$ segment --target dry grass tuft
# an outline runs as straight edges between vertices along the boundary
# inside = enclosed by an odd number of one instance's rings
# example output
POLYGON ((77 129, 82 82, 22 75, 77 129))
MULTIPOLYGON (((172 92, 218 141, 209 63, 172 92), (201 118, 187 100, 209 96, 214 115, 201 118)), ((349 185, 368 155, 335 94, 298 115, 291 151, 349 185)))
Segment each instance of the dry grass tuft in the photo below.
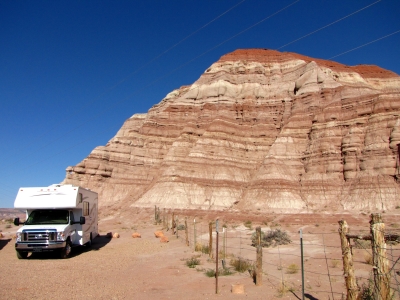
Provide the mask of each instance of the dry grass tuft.
POLYGON ((291 264, 287 267, 286 273, 289 274, 294 274, 298 273, 299 269, 299 266, 293 263, 291 264))

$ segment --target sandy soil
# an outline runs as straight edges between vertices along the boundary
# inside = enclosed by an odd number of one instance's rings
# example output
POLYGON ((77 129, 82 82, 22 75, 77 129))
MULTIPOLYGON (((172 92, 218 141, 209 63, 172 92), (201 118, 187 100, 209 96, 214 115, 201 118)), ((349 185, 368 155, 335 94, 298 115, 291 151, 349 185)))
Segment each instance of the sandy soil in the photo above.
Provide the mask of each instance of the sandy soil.
MULTIPOLYGON (((99 224, 100 236, 95 239, 91 248, 82 247, 74 248, 72 255, 69 259, 62 260, 52 254, 35 254, 24 260, 18 260, 15 254, 13 235, 18 228, 4 221, 0 223, 0 229, 4 236, 0 241, 0 283, 1 299, 208 299, 301 299, 301 273, 289 274, 286 269, 291 263, 300 266, 298 240, 298 230, 302 227, 304 234, 306 281, 306 299, 341 299, 344 291, 344 279, 342 275, 340 243, 337 231, 337 221, 344 217, 354 231, 359 230, 368 231, 369 216, 361 215, 282 215, 260 216, 241 214, 222 214, 222 221, 228 228, 228 248, 229 258, 240 256, 254 260, 256 255, 249 242, 252 231, 242 225, 245 220, 254 220, 251 226, 277 226, 289 232, 294 242, 290 245, 264 249, 263 256, 264 273, 262 286, 256 286, 248 272, 218 277, 218 294, 216 294, 216 279, 207 277, 202 270, 215 268, 215 261, 206 254, 195 252, 193 245, 186 246, 183 231, 179 232, 180 237, 173 236, 171 231, 163 230, 171 242, 164 244, 154 237, 154 231, 162 229, 162 225, 153 225, 154 213, 150 210, 135 210, 119 215, 102 215, 99 224), (196 269, 188 268, 184 262, 194 256, 198 257, 202 263, 196 269), (233 284, 243 284, 245 294, 232 294, 231 289, 233 284), (283 279, 291 289, 283 293, 279 293, 279 286, 283 279), (121 237, 110 239, 106 238, 106 232, 119 232, 121 237), (137 230, 143 237, 135 240, 130 235, 137 230), (336 259, 339 263, 333 263, 336 259)), ((197 239, 206 241, 206 231, 200 232, 201 224, 206 225, 217 216, 221 218, 221 212, 186 212, 180 211, 178 215, 187 216, 189 220, 196 215, 199 231, 197 239)), ((370 266, 366 264, 363 257, 365 250, 354 250, 358 260, 355 265, 359 278, 368 277, 370 266)), ((386 217, 388 223, 400 222, 397 215, 386 217)))

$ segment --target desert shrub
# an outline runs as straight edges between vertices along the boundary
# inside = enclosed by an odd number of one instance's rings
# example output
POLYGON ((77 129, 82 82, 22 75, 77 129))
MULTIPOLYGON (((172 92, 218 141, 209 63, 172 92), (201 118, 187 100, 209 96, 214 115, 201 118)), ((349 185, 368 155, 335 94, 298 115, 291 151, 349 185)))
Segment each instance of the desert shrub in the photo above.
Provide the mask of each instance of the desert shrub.
MULTIPOLYGON (((220 268, 218 270, 218 276, 225 276, 232 275, 234 272, 231 271, 233 270, 220 268)), ((205 271, 205 275, 208 277, 215 277, 216 275, 216 273, 214 269, 208 269, 205 271)))
POLYGON ((294 274, 298 273, 299 269, 299 266, 293 263, 291 264, 287 267, 286 273, 289 274, 294 274))
POLYGON ((195 251, 204 253, 205 254, 209 254, 210 252, 209 246, 208 245, 204 245, 199 243, 196 243, 195 247, 195 251))
POLYGON ((200 264, 200 260, 198 258, 194 257, 191 258, 186 260, 186 265, 190 268, 194 268, 198 265, 200 264))
POLYGON ((359 298, 357 299, 364 300, 374 300, 373 291, 370 287, 364 284, 363 285, 360 291, 359 298))
POLYGON ((184 224, 180 224, 177 226, 177 230, 185 230, 186 228, 184 224))
POLYGON ((234 270, 241 273, 251 270, 255 269, 254 268, 253 264, 251 262, 240 257, 236 258, 234 258, 230 261, 230 265, 234 268, 234 270))
POLYGON ((360 290, 359 294, 358 299, 363 300, 374 300, 373 289, 374 289, 373 286, 374 284, 372 279, 370 276, 367 283, 363 283, 361 287, 359 288, 360 290))
POLYGON ((244 226, 250 229, 252 229, 252 221, 248 220, 245 222, 244 221, 244 226))
POLYGON ((282 280, 279 285, 277 289, 278 295, 280 297, 284 296, 286 293, 290 292, 294 292, 295 290, 296 289, 287 282, 283 280, 282 280))
POLYGON ((370 253, 366 253, 364 256, 365 263, 371 265, 373 264, 373 259, 371 254, 370 253))
MULTIPOLYGON (((274 247, 278 245, 286 245, 292 242, 289 236, 286 231, 285 231, 278 228, 265 233, 261 230, 261 246, 264 247, 274 247)), ((252 241, 252 246, 256 246, 257 238, 256 232, 254 232, 251 237, 252 241)))
POLYGON ((205 275, 208 277, 215 277, 215 273, 216 274, 214 269, 208 269, 205 271, 205 275))

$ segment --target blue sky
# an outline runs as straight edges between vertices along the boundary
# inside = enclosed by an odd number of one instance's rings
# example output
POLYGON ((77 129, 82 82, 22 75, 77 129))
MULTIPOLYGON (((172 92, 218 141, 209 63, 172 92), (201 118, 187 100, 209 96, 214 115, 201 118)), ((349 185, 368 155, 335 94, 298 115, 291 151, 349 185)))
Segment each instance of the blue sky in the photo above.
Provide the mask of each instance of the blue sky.
POLYGON ((113 137, 126 119, 136 113, 144 113, 164 98, 167 93, 181 86, 193 83, 209 66, 223 55, 240 48, 265 48, 298 53, 317 58, 328 59, 335 56, 334 60, 347 65, 375 64, 400 74, 400 1, 396 0, 336 0, 282 0, 278 1, 246 0, 203 0, 89 1, 32 1, 4 0, 0 3, 0 154, 1 160, 0 183, 0 207, 11 207, 19 187, 46 186, 64 180, 66 167, 80 162, 97 146, 104 145, 113 137), (355 51, 338 55, 358 47, 355 51))

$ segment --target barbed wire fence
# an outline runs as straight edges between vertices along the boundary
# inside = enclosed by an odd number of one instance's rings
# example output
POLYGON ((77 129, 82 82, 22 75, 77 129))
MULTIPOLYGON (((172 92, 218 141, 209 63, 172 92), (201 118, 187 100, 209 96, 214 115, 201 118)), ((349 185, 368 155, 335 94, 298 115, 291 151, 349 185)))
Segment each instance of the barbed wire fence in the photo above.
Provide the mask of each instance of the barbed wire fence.
MULTIPOLYGON (((346 238, 349 244, 349 253, 344 250, 341 244, 341 219, 338 226, 338 231, 326 232, 304 231, 300 240, 300 233, 290 233, 291 246, 281 245, 273 241, 271 247, 261 247, 261 276, 262 280, 274 286, 279 293, 300 293, 309 298, 313 294, 325 299, 400 299, 400 229, 385 230, 376 229, 384 235, 383 246, 373 246, 370 240, 372 229, 366 230, 361 230, 355 234, 347 234, 346 238), (349 273, 348 267, 347 254, 351 254, 353 259, 350 266, 354 279, 353 286, 348 285, 349 273), (382 259, 387 271, 382 272, 377 265, 382 259)), ((246 222, 240 225, 232 225, 220 224, 218 239, 220 268, 233 268, 233 264, 241 264, 246 268, 240 268, 239 276, 250 277, 257 285, 257 261, 260 256, 257 252, 256 230, 246 222)), ((162 221, 164 228, 170 231, 180 240, 193 250, 215 262, 216 236, 215 220, 207 220, 175 215, 164 210, 162 221)), ((280 227, 276 225, 272 227, 266 226, 260 229, 263 236, 276 232, 280 227)), ((157 223, 161 224, 161 219, 159 214, 157 223)))

